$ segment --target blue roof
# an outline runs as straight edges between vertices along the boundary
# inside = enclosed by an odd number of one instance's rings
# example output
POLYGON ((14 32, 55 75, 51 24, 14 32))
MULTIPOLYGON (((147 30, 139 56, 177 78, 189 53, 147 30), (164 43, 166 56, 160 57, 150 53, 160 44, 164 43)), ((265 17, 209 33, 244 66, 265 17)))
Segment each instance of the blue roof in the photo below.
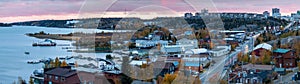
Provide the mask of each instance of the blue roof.
POLYGON ((199 66, 199 62, 185 62, 185 66, 187 66, 198 67, 199 66))
POLYGON ((175 67, 176 66, 177 67, 179 63, 178 61, 174 61, 173 63, 175 67))
POLYGON ((278 48, 280 49, 273 50, 273 52, 278 53, 286 53, 290 51, 289 49, 284 49, 278 48))
POLYGON ((275 68, 274 71, 285 71, 285 69, 283 68, 275 68))

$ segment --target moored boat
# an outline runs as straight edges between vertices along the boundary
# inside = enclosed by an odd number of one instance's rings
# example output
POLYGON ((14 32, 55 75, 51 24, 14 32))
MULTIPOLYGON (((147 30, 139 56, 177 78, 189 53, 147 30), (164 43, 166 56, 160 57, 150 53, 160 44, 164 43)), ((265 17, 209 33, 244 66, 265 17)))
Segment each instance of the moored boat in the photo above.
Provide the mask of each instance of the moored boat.
POLYGON ((51 40, 47 39, 44 40, 46 41, 35 43, 33 43, 32 46, 56 46, 56 43, 51 40))

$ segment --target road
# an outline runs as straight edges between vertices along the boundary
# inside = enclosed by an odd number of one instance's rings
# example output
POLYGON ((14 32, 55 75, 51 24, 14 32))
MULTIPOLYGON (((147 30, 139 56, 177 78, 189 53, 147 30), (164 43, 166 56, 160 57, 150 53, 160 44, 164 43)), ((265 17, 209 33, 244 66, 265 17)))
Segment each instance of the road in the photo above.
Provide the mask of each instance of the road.
POLYGON ((296 70, 292 70, 294 71, 283 76, 281 76, 276 80, 274 80, 274 84, 289 84, 293 83, 292 78, 294 75, 298 70, 297 68, 296 70), (282 82, 281 80, 282 78, 282 82))
POLYGON ((210 67, 207 71, 203 73, 204 74, 200 76, 201 81, 202 79, 203 81, 204 79, 203 84, 205 84, 219 83, 219 80, 222 79, 227 70, 225 70, 225 65, 228 61, 232 66, 234 62, 232 61, 236 61, 237 57, 237 54, 243 51, 244 53, 245 54, 252 50, 254 46, 253 38, 249 39, 251 40, 245 41, 245 43, 241 43, 240 46, 235 49, 236 50, 232 52, 227 55, 218 57, 213 57, 212 60, 214 60, 216 63, 211 66, 210 67), (248 49, 249 47, 248 52, 244 52, 247 45, 248 49))

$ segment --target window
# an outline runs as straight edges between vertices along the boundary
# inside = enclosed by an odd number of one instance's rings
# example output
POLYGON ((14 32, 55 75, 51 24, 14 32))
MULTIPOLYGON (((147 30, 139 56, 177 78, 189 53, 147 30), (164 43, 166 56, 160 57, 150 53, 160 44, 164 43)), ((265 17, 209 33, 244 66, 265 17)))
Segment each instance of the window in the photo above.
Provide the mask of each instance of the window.
POLYGON ((61 81, 65 81, 65 78, 63 77, 61 77, 61 81))
POLYGON ((53 76, 49 75, 49 79, 53 78, 51 77, 53 76))
POLYGON ((55 80, 58 80, 58 76, 55 76, 55 80))

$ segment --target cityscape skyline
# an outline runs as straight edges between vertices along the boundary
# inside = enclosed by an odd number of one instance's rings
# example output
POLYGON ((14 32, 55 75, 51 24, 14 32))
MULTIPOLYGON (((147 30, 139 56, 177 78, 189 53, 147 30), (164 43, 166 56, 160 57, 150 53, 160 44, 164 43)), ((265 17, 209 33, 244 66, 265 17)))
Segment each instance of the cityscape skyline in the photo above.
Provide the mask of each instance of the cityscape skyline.
POLYGON ((196 7, 192 6, 188 4, 194 1, 194 0, 187 1, 183 0, 175 0, 171 1, 165 0, 149 0, 145 1, 139 0, 119 0, 113 3, 111 7, 108 8, 105 15, 100 13, 98 8, 93 7, 89 7, 93 9, 86 9, 85 13, 89 13, 91 15, 85 15, 81 14, 82 10, 85 9, 81 6, 89 4, 88 5, 95 6, 99 8, 104 8, 98 5, 114 2, 113 1, 109 2, 101 1, 90 2, 92 0, 70 0, 66 1, 56 0, 52 0, 34 1, 30 0, 26 1, 22 0, 2 0, 0 3, 0 10, 2 10, 0 16, 0 22, 9 23, 14 22, 27 21, 38 20, 53 19, 57 20, 64 19, 76 19, 82 17, 82 16, 87 17, 100 17, 98 16, 107 17, 123 17, 125 16, 124 12, 131 12, 133 11, 145 14, 145 12, 149 13, 150 12, 164 12, 165 9, 169 12, 162 14, 152 15, 152 17, 175 16, 182 16, 186 12, 201 12, 193 9, 194 8, 207 8, 211 12, 228 12, 251 13, 257 13, 261 14, 266 11, 272 12, 272 8, 279 8, 282 15, 291 15, 291 13, 295 13, 299 10, 300 6, 295 3, 300 2, 300 1, 287 1, 275 0, 271 2, 264 0, 254 0, 250 1, 242 0, 211 0, 212 3, 208 5, 204 3, 198 3, 202 6, 196 7), (163 11, 157 10, 159 7, 164 8, 163 11), (248 3, 246 4, 240 4, 242 3, 248 3), (149 8, 145 8, 146 5, 149 8), (94 5, 88 3, 93 3, 94 5))

